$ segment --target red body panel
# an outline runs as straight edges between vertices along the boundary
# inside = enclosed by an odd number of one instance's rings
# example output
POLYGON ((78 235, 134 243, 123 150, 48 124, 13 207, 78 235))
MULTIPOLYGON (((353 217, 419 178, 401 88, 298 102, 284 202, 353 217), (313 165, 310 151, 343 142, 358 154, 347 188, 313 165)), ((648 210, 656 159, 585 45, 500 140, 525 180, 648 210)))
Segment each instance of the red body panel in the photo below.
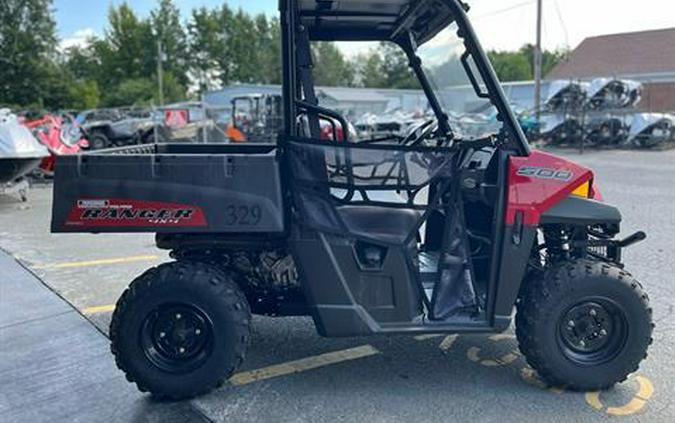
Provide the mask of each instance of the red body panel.
POLYGON ((534 150, 529 157, 511 157, 509 163, 506 223, 510 225, 516 221, 516 213, 522 212, 522 221, 524 225, 535 226, 539 224, 541 214, 550 209, 582 185, 593 179, 592 171, 571 161, 546 153, 534 150))

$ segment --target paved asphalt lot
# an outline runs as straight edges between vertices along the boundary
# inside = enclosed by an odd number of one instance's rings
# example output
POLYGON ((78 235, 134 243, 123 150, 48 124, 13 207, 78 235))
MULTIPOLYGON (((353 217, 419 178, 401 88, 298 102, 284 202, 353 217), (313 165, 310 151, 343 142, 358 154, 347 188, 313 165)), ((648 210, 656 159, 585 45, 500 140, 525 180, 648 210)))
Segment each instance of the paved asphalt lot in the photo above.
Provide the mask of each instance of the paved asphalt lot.
MULTIPOLYGON (((624 215, 625 231, 646 230, 650 239, 626 252, 627 269, 644 282, 652 301, 657 325, 654 345, 638 373, 623 384, 599 395, 567 392, 543 388, 529 373, 512 337, 467 336, 414 338, 410 337, 329 339, 318 337, 309 318, 280 319, 254 318, 254 334, 243 373, 218 391, 185 404, 203 417, 216 421, 259 422, 295 421, 302 422, 335 421, 389 422, 394 421, 490 421, 511 422, 534 421, 568 422, 617 420, 655 422, 675 422, 675 366, 675 351, 673 306, 675 302, 675 263, 670 252, 675 244, 675 152, 634 152, 624 151, 588 152, 583 156, 567 151, 562 153, 596 170, 597 182, 606 200, 620 207, 624 215), (246 373, 255 369, 264 369, 256 373, 246 373)), ((0 198, 0 246, 31 267, 46 283, 84 313, 95 325, 107 332, 112 305, 131 279, 149 267, 169 259, 166 254, 154 248, 152 235, 49 235, 49 211, 52 193, 48 186, 33 188, 27 205, 6 197, 0 198)))

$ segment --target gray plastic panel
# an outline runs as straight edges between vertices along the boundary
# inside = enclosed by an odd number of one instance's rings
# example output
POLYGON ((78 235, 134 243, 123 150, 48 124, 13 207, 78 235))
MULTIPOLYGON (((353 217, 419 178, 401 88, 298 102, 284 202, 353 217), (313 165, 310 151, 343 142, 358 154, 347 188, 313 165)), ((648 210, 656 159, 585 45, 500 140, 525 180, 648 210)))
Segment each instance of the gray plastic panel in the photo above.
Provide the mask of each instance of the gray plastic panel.
POLYGON ((123 232, 194 233, 275 233, 284 231, 284 211, 279 162, 275 151, 258 154, 98 154, 59 157, 56 167, 52 221, 52 232, 123 232))

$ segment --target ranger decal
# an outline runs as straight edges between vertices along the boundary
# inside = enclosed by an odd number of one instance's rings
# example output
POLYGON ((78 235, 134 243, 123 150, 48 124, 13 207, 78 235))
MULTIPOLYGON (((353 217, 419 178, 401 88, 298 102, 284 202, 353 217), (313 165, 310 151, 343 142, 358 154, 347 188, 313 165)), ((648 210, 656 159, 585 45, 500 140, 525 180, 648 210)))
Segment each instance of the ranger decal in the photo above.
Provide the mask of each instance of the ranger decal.
POLYGON ((80 199, 70 212, 65 223, 66 226, 101 227, 111 226, 124 227, 203 227, 208 225, 202 209, 198 206, 169 203, 133 200, 111 199, 80 199))

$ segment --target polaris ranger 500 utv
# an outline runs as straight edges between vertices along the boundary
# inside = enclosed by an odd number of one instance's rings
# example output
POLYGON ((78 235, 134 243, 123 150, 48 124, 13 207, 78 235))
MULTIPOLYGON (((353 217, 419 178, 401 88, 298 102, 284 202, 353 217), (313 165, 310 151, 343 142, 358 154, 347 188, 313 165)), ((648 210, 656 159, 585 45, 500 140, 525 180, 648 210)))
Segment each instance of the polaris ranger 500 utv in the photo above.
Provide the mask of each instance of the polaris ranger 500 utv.
POLYGON ((119 299, 110 328, 111 347, 118 365, 140 389, 174 399, 203 394, 229 378, 241 364, 249 340, 251 313, 276 316, 309 315, 322 336, 337 337, 383 334, 490 333, 506 331, 515 315, 517 339, 528 362, 549 383, 583 390, 608 388, 636 370, 650 345, 653 323, 646 293, 622 265, 622 249, 645 238, 643 232, 617 240, 621 218, 619 210, 602 202, 592 171, 564 159, 531 150, 467 17, 468 6, 458 0, 282 0, 280 4, 283 51, 283 127, 276 144, 176 144, 140 146, 58 158, 52 228, 54 232, 154 232, 159 248, 170 250, 174 261, 149 270, 137 278, 119 299), (355 142, 328 141, 320 137, 322 120, 349 127, 342 115, 319 105, 314 87, 311 46, 314 41, 389 41, 402 48, 435 116, 406 136, 355 142), (432 84, 428 64, 441 74, 447 66, 438 66, 438 52, 444 52, 474 90, 475 105, 487 103, 496 109, 497 121, 482 132, 473 127, 470 137, 454 121, 444 104, 456 100, 432 84))

